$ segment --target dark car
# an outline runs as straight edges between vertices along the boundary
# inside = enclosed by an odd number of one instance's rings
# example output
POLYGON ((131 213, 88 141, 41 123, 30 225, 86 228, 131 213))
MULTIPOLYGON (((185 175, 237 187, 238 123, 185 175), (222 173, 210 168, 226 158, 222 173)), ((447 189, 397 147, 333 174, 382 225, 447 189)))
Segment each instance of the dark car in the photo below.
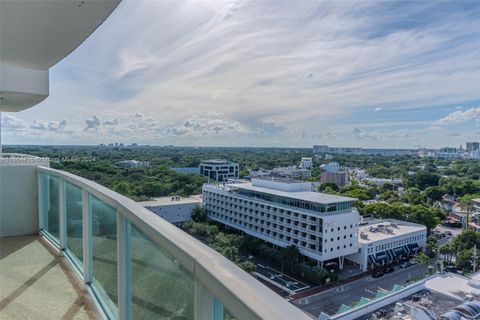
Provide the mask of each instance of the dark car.
POLYGON ((386 274, 393 273, 395 271, 394 267, 391 266, 386 268, 382 271, 386 274))
POLYGON ((375 271, 374 273, 373 271, 372 277, 374 278, 378 278, 384 275, 385 274, 381 271, 375 271))

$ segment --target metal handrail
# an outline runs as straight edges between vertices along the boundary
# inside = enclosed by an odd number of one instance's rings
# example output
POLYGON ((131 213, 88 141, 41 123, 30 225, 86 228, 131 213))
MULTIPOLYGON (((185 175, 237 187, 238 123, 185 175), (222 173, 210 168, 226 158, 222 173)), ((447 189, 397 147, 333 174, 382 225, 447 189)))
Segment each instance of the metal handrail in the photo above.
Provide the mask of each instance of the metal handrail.
POLYGON ((144 233, 157 245, 165 250, 181 263, 189 272, 193 274, 196 280, 218 298, 229 312, 238 319, 310 319, 306 314, 289 303, 237 266, 220 254, 163 219, 131 200, 113 191, 94 182, 66 172, 45 167, 38 167, 39 171, 56 176, 63 180, 73 184, 100 199, 114 208, 129 221, 144 233))

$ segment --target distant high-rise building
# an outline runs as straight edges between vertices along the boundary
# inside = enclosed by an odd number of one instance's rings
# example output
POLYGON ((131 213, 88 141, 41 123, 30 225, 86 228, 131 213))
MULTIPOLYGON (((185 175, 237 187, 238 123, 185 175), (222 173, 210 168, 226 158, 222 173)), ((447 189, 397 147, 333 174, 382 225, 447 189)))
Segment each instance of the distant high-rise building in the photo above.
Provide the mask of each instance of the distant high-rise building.
POLYGON ((466 142, 466 151, 468 152, 479 151, 480 149, 480 142, 466 142))
POLYGON ((415 155, 417 152, 417 150, 409 149, 385 149, 367 148, 345 147, 331 147, 324 145, 313 145, 313 153, 318 154, 333 154, 356 155, 371 155, 390 156, 411 155, 415 155))

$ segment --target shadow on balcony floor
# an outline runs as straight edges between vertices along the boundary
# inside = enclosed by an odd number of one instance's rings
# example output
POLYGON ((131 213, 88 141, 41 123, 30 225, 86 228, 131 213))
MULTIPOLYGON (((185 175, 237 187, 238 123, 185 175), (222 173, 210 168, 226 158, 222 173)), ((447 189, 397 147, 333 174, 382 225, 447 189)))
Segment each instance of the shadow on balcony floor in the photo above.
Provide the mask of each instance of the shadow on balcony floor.
POLYGON ((80 287, 75 283, 73 274, 61 263, 60 258, 50 252, 38 236, 20 236, 14 237, 0 238, 0 319, 95 319, 94 313, 85 305, 85 298, 80 287))

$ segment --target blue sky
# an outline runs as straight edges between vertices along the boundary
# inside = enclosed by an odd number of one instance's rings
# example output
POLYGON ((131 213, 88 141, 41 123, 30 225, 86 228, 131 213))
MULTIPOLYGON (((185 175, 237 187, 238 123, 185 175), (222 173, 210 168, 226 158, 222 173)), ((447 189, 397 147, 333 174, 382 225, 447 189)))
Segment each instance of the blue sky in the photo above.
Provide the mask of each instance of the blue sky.
POLYGON ((151 144, 246 146, 290 146, 309 147, 315 144, 380 147, 457 146, 471 140, 480 141, 480 1, 252 1, 248 2, 220 1, 124 1, 106 22, 72 54, 50 70, 50 97, 40 104, 20 113, 2 113, 3 142, 7 144, 93 144, 115 142, 151 144))

